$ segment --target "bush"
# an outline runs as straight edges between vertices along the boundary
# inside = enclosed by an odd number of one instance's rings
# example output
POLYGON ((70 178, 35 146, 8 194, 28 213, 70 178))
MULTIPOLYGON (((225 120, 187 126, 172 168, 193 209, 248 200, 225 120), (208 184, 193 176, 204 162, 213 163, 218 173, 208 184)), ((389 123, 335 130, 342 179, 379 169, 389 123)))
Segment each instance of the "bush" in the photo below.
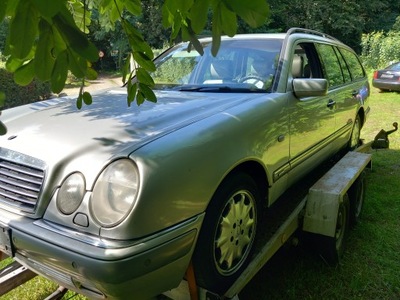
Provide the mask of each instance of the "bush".
POLYGON ((379 32, 375 32, 362 35, 362 57, 364 65, 369 69, 376 69, 385 67, 394 62, 400 61, 400 31, 392 30, 387 33, 379 32))
POLYGON ((18 106, 50 98, 52 94, 51 91, 50 84, 41 82, 35 79, 29 85, 25 86, 20 86, 15 83, 13 79, 13 74, 5 70, 0 68, 0 91, 5 94, 5 101, 4 105, 2 109, 18 106))

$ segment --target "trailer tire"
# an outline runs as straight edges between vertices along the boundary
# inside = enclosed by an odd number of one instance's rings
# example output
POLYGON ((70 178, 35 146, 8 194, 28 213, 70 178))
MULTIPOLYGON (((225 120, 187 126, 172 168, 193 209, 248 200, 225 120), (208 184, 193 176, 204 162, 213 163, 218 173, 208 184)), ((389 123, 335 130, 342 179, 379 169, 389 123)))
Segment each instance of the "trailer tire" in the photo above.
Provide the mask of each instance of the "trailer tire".
POLYGON ((260 218, 260 194, 257 186, 254 180, 248 175, 244 173, 239 172, 233 174, 224 180, 212 198, 208 207, 206 213, 193 256, 193 264, 197 285, 210 291, 221 295, 231 286, 250 262, 256 238, 257 229, 260 218))
POLYGON ((353 227, 357 225, 359 221, 363 206, 365 198, 366 181, 365 178, 365 171, 363 171, 356 180, 351 187, 348 192, 350 201, 350 226, 353 227))
POLYGON ((316 246, 317 250, 321 256, 330 266, 334 266, 338 264, 340 259, 343 254, 345 248, 346 240, 349 229, 349 224, 350 206, 348 194, 346 193, 343 197, 342 201, 339 205, 336 225, 335 236, 333 237, 326 236, 320 235, 315 235, 313 244, 316 246))

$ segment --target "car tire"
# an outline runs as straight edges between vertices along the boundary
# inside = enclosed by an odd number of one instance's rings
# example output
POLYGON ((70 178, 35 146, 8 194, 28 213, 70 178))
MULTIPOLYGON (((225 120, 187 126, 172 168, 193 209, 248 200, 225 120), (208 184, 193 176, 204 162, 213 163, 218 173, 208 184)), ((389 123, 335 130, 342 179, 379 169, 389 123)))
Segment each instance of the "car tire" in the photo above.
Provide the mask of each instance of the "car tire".
POLYGON ((361 143, 360 142, 361 124, 361 119, 359 115, 357 115, 355 119, 352 131, 350 138, 348 147, 350 151, 354 150, 359 147, 361 143))
POLYGON ((350 201, 350 226, 353 227, 359 222, 360 217, 362 210, 365 198, 365 191, 366 187, 365 172, 362 172, 356 180, 351 187, 348 192, 350 201))
POLYGON ((257 228, 260 218, 260 196, 258 188, 254 180, 248 175, 244 173, 235 173, 227 178, 220 186, 213 197, 207 209, 206 213, 193 256, 193 263, 197 285, 214 293, 222 295, 235 281, 250 262, 256 238, 257 228))
POLYGON ((327 264, 331 266, 336 266, 339 262, 340 259, 343 254, 349 229, 349 224, 350 206, 348 194, 346 193, 343 197, 342 201, 339 205, 336 226, 335 235, 332 237, 315 234, 311 234, 312 244, 314 248, 327 264))

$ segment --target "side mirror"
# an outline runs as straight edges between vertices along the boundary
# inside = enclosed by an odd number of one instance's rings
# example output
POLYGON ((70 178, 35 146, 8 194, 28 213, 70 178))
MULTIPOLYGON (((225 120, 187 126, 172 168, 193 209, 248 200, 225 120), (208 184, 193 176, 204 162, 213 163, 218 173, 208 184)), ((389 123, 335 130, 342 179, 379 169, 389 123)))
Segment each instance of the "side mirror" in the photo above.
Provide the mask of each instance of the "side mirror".
POLYGON ((326 79, 314 78, 297 78, 292 80, 292 82, 294 94, 299 98, 317 96, 323 96, 327 94, 328 88, 328 83, 326 79))

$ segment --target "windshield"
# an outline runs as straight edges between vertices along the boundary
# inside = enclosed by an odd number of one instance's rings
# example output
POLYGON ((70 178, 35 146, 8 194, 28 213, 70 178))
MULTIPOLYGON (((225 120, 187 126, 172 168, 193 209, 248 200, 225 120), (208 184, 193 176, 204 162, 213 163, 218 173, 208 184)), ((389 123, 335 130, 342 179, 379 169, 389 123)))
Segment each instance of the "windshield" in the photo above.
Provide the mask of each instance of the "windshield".
POLYGON ((233 91, 245 91, 268 92, 273 82, 281 48, 282 40, 278 39, 231 39, 229 40, 223 40, 217 56, 213 57, 211 53, 211 43, 203 43, 204 55, 202 56, 195 50, 188 51, 188 44, 183 44, 176 46, 159 57, 155 61, 157 69, 152 75, 156 85, 155 89, 171 89, 189 91, 233 91))

